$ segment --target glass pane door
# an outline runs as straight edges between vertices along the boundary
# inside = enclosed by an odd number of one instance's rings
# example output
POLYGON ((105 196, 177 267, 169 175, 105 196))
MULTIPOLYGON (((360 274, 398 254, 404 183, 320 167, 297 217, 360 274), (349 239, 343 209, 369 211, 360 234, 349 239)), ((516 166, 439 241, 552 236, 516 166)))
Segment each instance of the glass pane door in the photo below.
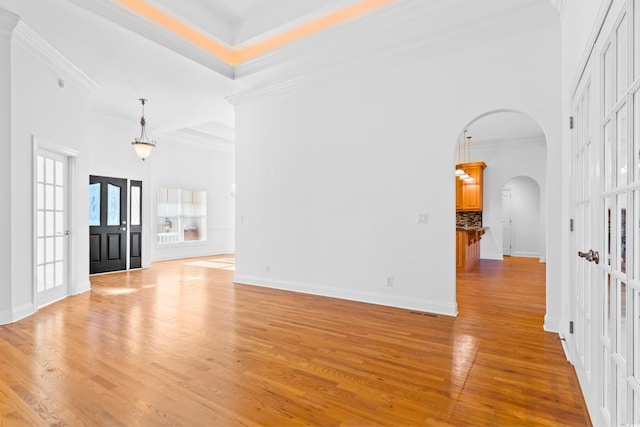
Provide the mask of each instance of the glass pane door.
POLYGON ((68 294, 68 281, 67 260, 68 256, 67 207, 67 158, 44 150, 39 150, 36 156, 36 195, 35 204, 36 222, 35 226, 36 242, 35 268, 36 272, 36 300, 39 307, 60 299, 68 294))

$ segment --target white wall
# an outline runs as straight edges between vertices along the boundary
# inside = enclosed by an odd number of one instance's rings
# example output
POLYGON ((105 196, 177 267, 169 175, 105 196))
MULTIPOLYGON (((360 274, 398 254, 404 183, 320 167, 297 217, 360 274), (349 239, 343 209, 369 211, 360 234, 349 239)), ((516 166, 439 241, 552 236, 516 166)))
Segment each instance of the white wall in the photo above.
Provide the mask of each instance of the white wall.
MULTIPOLYGON (((452 172, 457 132, 474 118, 490 110, 509 109, 527 113, 542 126, 551 147, 549 157, 560 158, 557 148, 560 130, 559 27, 554 25, 488 42, 473 41, 453 53, 417 55, 345 74, 299 88, 298 93, 253 99, 249 96, 237 103, 237 165, 238 179, 237 264, 236 281, 449 314, 457 313, 455 285, 455 204, 452 172), (416 225, 416 214, 428 213, 428 225, 416 225), (393 276, 393 287, 387 286, 387 277, 393 276)), ((550 264, 549 319, 559 318, 559 266, 550 264)), ((560 224, 554 222, 548 227, 551 234, 560 224)))
POLYGON ((481 146, 471 150, 471 158, 475 161, 484 161, 487 165, 483 177, 484 187, 483 191, 484 195, 483 225, 490 228, 481 241, 481 258, 488 259, 502 259, 502 231, 501 227, 502 213, 502 205, 501 192, 506 183, 514 177, 525 176, 532 178, 538 185, 540 189, 540 205, 537 213, 540 220, 538 241, 540 242, 536 255, 544 259, 546 251, 546 229, 545 225, 547 189, 546 180, 546 151, 544 139, 537 141, 512 142, 498 145, 481 146))
MULTIPOLYGON (((161 187, 201 190, 205 190, 207 198, 207 242, 189 242, 184 244, 164 245, 152 244, 151 256, 153 261, 217 254, 235 253, 235 200, 231 193, 231 186, 235 179, 234 146, 224 143, 211 143, 207 145, 173 139, 164 139, 161 150, 156 151, 152 164, 151 195, 152 211, 156 212, 157 200, 157 189, 161 187)), ((152 218, 155 224, 156 218, 152 218)))
MULTIPOLYGON (((10 196, 11 218, 11 281, 0 283, 3 290, 0 294, 4 294, 7 288, 11 289, 10 306, 2 302, 0 323, 15 321, 34 312, 33 261, 32 255, 34 249, 32 188, 34 148, 33 139, 55 150, 69 150, 77 152, 76 161, 76 182, 88 173, 88 153, 86 142, 89 136, 88 121, 90 96, 88 92, 61 72, 55 70, 29 49, 16 42, 15 34, 12 42, 11 71, 12 118, 11 127, 11 192, 10 196), (59 78, 66 79, 64 89, 59 86, 59 78)), ((87 255, 88 251, 88 224, 86 216, 78 215, 75 223, 71 224, 70 242, 72 249, 70 269, 71 280, 70 289, 72 294, 85 291, 89 288, 87 255)), ((88 212, 86 186, 80 186, 77 199, 70 209, 75 212, 88 212)))
MULTIPOLYGON (((20 18, 0 8, 0 196, 4 202, 0 204, 0 223, 10 230, 12 226, 12 206, 11 201, 14 197, 12 190, 12 179, 11 156, 13 146, 11 125, 12 121, 12 86, 11 39, 14 28, 20 18)), ((5 239, 0 240, 0 324, 8 323, 13 320, 15 316, 12 301, 12 237, 10 233, 5 239)))

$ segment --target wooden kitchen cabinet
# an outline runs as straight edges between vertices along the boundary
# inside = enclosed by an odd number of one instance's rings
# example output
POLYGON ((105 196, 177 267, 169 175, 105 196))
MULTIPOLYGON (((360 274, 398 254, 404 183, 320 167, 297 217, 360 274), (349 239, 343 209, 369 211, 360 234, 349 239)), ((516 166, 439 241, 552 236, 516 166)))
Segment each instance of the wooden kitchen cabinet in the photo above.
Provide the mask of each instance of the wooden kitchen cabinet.
POLYGON ((459 273, 468 272, 479 263, 481 246, 480 241, 482 237, 487 229, 486 227, 464 229, 460 228, 456 230, 456 272, 459 273))
POLYGON ((473 163, 467 163, 456 165, 456 168, 460 167, 475 180, 473 183, 468 183, 463 181, 456 177, 456 211, 483 211, 483 171, 486 167, 485 162, 475 162, 473 163))

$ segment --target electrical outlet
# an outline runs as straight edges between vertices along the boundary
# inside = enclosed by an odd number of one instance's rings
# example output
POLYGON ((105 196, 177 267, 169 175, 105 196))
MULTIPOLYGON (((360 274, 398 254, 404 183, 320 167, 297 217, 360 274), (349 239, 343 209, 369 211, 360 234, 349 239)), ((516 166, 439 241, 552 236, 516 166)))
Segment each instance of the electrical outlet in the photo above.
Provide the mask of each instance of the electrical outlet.
POLYGON ((418 213, 416 219, 417 217, 416 222, 418 224, 427 224, 428 222, 428 214, 426 213, 418 213))
POLYGON ((268 274, 271 270, 271 267, 268 263, 265 267, 265 270, 268 274))
POLYGON ((387 279, 387 287, 393 287, 393 276, 388 276, 387 279))

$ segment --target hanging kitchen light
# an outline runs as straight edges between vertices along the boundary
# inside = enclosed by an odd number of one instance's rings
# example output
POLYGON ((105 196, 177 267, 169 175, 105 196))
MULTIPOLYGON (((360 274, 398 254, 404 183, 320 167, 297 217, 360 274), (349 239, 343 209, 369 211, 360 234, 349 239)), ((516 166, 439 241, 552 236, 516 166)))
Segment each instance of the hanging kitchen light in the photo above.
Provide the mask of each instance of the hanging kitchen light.
POLYGON ((455 171, 455 176, 459 177, 465 174, 465 172, 461 165, 461 147, 462 145, 459 140, 458 143, 458 165, 455 171))
POLYGON ((149 139, 146 133, 146 121, 144 115, 144 106, 147 99, 140 98, 142 106, 142 116, 140 121, 141 127, 141 133, 139 138, 135 138, 135 140, 132 144, 138 157, 144 161, 151 153, 152 149, 156 146, 156 142, 153 140, 149 140, 149 139))
MULTIPOLYGON (((463 170, 461 166, 459 169, 462 173, 460 174, 457 169, 456 171, 456 175, 459 179, 464 181, 465 180, 471 176, 463 170)), ((463 140, 461 145, 463 150, 463 158, 462 162, 463 164, 466 157, 466 152, 464 144, 468 130, 465 129, 464 132, 463 140)))
MULTIPOLYGON (((475 182, 475 180, 472 176, 468 175, 468 177, 464 179, 465 183, 466 183, 470 184, 475 182)), ((471 136, 467 136, 468 143, 469 157, 469 161, 470 159, 470 141, 472 137, 471 136)))

